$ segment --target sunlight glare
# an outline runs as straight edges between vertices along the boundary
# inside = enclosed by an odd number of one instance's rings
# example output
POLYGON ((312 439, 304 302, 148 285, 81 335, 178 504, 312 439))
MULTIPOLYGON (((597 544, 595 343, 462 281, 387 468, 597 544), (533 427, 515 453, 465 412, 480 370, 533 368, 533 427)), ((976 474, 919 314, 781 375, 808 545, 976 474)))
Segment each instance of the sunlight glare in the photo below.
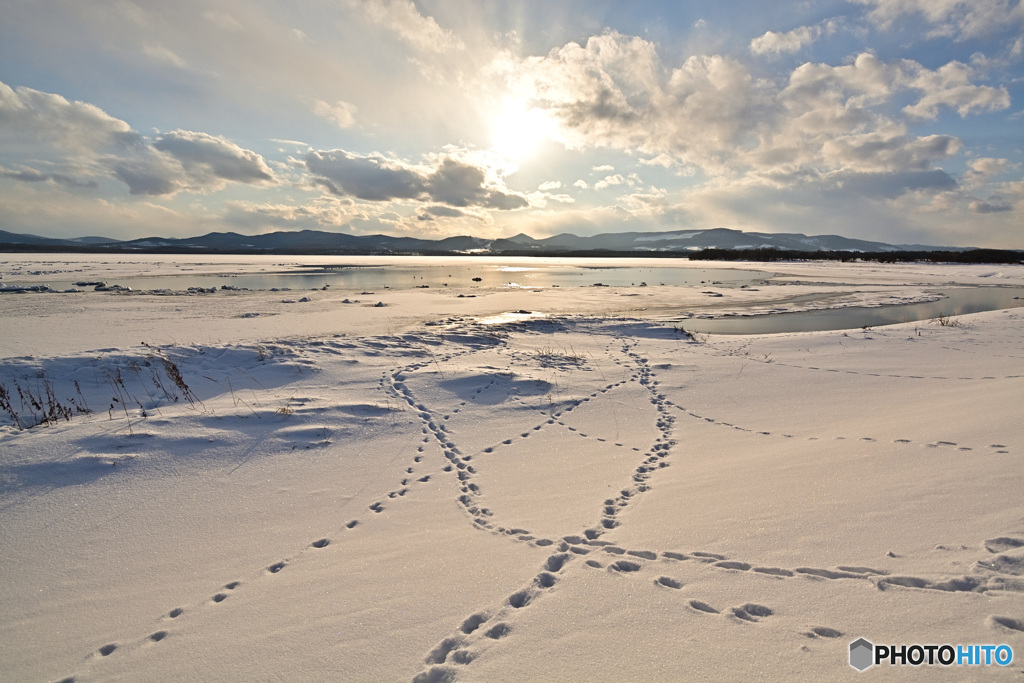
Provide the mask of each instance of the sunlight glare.
POLYGON ((544 140, 553 138, 554 124, 546 112, 535 107, 528 108, 522 100, 506 100, 492 123, 492 148, 506 159, 521 160, 534 153, 544 140))

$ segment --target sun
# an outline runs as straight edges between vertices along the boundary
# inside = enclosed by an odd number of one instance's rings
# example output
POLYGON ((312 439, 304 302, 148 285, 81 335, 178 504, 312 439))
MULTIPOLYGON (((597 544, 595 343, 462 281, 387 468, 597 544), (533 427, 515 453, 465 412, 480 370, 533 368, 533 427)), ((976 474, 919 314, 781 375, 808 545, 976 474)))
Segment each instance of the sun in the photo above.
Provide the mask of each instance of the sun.
POLYGON ((528 105, 524 100, 507 99, 503 103, 492 122, 491 133, 491 147, 502 156, 513 161, 520 161, 534 154, 544 140, 553 139, 555 126, 554 122, 545 111, 528 105))

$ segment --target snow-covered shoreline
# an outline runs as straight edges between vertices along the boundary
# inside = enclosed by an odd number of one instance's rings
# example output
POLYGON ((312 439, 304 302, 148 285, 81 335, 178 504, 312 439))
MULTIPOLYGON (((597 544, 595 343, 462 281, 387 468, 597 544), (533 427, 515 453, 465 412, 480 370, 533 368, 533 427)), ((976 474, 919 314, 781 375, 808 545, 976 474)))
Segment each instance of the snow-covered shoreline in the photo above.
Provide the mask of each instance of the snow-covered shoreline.
MULTIPOLYGON (((1024 376, 1024 311, 1014 309, 863 330, 689 339, 656 319, 662 308, 707 301, 698 289, 652 287, 525 291, 476 290, 313 293, 307 303, 283 303, 280 292, 226 292, 208 297, 163 297, 106 293, 4 295, 0 377, 10 395, 48 396, 72 414, 20 431, 9 413, 0 414, 1 657, 11 680, 587 680, 594 681, 703 679, 830 680, 849 677, 848 644, 859 637, 886 643, 1006 643, 1024 657, 1024 447, 1020 402, 1024 376), (518 309, 545 314, 484 326, 479 318, 518 309)), ((1022 284, 1021 269, 786 264, 787 275, 805 281, 925 288, 950 282, 1022 284)), ((1021 665, 973 669, 970 676, 1004 676, 1021 665)), ((964 668, 933 667, 928 675, 962 679, 964 668)), ((765 297, 801 284, 734 296, 765 297)), ((901 674, 882 666, 873 676, 901 674)))

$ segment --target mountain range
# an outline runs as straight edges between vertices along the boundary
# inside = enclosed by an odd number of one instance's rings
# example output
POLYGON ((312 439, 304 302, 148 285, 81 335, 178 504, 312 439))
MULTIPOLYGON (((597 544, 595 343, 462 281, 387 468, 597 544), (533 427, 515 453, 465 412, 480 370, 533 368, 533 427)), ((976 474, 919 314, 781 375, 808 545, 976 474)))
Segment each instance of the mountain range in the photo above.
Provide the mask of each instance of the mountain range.
POLYGON ((489 239, 470 236, 457 236, 436 240, 385 235, 358 235, 310 230, 275 232, 256 235, 246 235, 230 232, 216 232, 189 238, 168 238, 154 237, 122 241, 96 236, 68 239, 57 239, 0 231, 0 249, 23 251, 35 247, 49 251, 64 248, 76 251, 114 251, 216 253, 324 253, 432 254, 449 253, 506 254, 561 254, 575 252, 658 253, 688 253, 705 249, 745 250, 770 248, 792 251, 898 252, 903 251, 964 251, 969 248, 919 245, 895 245, 831 235, 809 236, 797 233, 764 233, 716 228, 701 230, 608 233, 582 237, 567 233, 539 239, 523 234, 508 238, 489 239))

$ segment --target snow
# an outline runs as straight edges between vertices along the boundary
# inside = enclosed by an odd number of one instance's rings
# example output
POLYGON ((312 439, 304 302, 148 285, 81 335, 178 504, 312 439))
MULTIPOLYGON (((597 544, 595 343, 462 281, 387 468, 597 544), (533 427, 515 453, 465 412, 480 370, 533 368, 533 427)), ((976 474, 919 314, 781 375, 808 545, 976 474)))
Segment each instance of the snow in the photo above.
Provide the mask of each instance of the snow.
MULTIPOLYGON (((916 298, 945 283, 1023 285, 1024 270, 963 265, 779 264, 785 275, 718 300, 682 287, 405 290, 366 296, 357 291, 314 292, 299 306, 270 291, 231 291, 202 296, 109 292, 3 294, 0 380, 22 425, 0 411, 0 655, 7 680, 95 681, 240 680, 477 681, 746 679, 831 680, 849 676, 848 644, 861 636, 875 643, 1010 644, 1016 655, 1011 667, 929 667, 928 678, 1004 676, 1018 670, 1024 646, 1024 446, 1020 404, 1024 367, 1024 309, 1011 309, 868 329, 765 335, 683 337, 660 319, 670 307, 704 311, 811 308, 916 298)), ((75 280, 153 268, 144 258, 98 267, 83 256, 75 280)), ((0 265, 5 275, 26 263, 21 255, 0 265)), ((903 672, 881 666, 867 675, 893 677, 903 672)))

